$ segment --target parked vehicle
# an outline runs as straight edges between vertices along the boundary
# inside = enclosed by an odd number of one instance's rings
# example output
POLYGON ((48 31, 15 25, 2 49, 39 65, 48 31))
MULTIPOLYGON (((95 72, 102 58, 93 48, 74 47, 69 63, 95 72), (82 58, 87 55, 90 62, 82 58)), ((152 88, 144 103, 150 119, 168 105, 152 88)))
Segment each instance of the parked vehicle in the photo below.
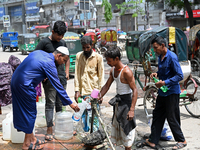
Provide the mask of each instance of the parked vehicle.
POLYGON ((190 29, 189 34, 189 39, 188 44, 189 42, 189 48, 191 52, 190 59, 191 60, 192 72, 193 75, 200 76, 200 24, 195 26, 194 26, 190 29))
POLYGON ((66 32, 63 38, 63 39, 66 43, 69 51, 70 57, 70 65, 69 72, 71 73, 75 72, 75 68, 76 54, 81 51, 82 51, 82 47, 79 35, 77 33, 71 32, 66 32))
MULTIPOLYGON (((139 50, 139 46, 138 44, 140 35, 146 32, 147 31, 131 31, 127 32, 126 44, 125 48, 127 57, 130 63, 134 61, 138 61, 142 60, 140 58, 139 50)), ((156 59, 155 54, 152 48, 151 51, 151 55, 152 55, 151 59, 154 60, 156 59)))
POLYGON ((18 49, 18 32, 4 32, 1 36, 1 43, 3 51, 5 51, 7 49, 12 52, 15 48, 16 52, 18 49))
POLYGON ((26 33, 28 34, 19 34, 18 39, 19 50, 22 52, 22 55, 27 54, 27 53, 32 51, 35 50, 36 47, 38 43, 38 36, 37 38, 36 34, 30 33, 26 33))

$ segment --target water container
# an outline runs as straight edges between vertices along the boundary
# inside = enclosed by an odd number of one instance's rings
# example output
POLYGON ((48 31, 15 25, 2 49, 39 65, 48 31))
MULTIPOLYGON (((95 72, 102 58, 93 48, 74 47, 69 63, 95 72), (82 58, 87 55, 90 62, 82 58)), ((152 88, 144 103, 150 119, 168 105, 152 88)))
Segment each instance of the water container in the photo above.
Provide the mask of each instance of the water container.
POLYGON ((72 119, 75 121, 79 121, 83 113, 86 108, 87 104, 88 105, 86 101, 83 100, 80 104, 79 102, 78 105, 80 109, 80 111, 76 112, 73 114, 72 119))
POLYGON ((98 89, 94 89, 91 94, 91 97, 94 98, 98 98, 99 90, 98 89))
POLYGON ((73 137, 73 126, 72 113, 68 112, 58 112, 56 113, 55 126, 55 138, 59 140, 67 140, 73 137))
POLYGON ((12 114, 11 113, 13 112, 11 112, 7 114, 6 117, 2 122, 2 126, 3 136, 3 140, 11 140, 11 128, 12 118, 12 114))
POLYGON ((47 125, 46 126, 45 112, 45 103, 43 102, 39 102, 35 103, 37 104, 37 115, 35 123, 36 128, 37 127, 46 127, 47 125))
POLYGON ((14 128, 13 121, 11 124, 11 139, 12 143, 23 143, 24 142, 25 134, 24 132, 18 132, 17 129, 14 128))

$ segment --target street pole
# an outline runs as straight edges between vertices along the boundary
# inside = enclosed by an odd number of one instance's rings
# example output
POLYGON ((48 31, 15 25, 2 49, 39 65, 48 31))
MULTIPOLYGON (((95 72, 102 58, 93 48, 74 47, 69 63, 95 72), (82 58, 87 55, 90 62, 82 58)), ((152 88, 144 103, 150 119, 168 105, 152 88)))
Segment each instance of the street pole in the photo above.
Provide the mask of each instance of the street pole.
POLYGON ((147 28, 150 28, 149 17, 149 2, 147 0, 147 28))
POLYGON ((27 31, 27 27, 29 26, 27 26, 26 13, 26 9, 25 0, 24 1, 24 12, 25 16, 24 14, 25 27, 25 34, 27 31))
POLYGON ((146 4, 146 0, 145 1, 145 15, 144 19, 145 21, 144 26, 144 30, 146 30, 147 29, 146 24, 147 13, 146 4))

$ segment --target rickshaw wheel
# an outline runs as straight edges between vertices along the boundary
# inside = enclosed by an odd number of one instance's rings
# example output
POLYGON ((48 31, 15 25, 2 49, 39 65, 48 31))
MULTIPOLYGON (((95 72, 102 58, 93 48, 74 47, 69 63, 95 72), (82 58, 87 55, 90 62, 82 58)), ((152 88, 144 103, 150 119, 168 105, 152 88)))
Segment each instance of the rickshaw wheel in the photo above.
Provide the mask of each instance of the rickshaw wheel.
MULTIPOLYGON (((192 78, 195 80, 198 86, 196 93, 195 92, 194 97, 193 99, 189 99, 189 101, 184 100, 184 102, 187 102, 185 103, 189 102, 189 104, 185 105, 186 110, 187 110, 190 115, 197 118, 200 117, 200 78, 198 77, 193 76, 192 78)), ((194 90, 194 82, 191 80, 189 80, 186 86, 186 89, 188 93, 192 94, 194 90)))
POLYGON ((5 47, 4 48, 2 44, 3 52, 4 52, 6 48, 5 47))
POLYGON ((158 89, 154 87, 151 87, 145 91, 144 100, 143 98, 144 109, 145 113, 147 116, 153 113, 153 109, 155 108, 157 95, 158 89))
POLYGON ((25 55, 26 54, 24 50, 22 50, 22 55, 25 55))
POLYGON ((196 59, 192 59, 191 61, 191 65, 192 73, 191 71, 192 75, 199 76, 200 76, 200 65, 198 61, 196 59))

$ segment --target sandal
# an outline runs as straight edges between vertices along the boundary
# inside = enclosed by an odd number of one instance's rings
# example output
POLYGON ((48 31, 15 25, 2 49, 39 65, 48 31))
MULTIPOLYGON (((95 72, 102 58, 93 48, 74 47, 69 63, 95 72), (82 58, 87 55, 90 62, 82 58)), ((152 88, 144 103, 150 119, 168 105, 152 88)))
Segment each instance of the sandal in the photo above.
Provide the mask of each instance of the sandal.
POLYGON ((53 140, 53 135, 51 134, 45 134, 45 140, 49 141, 53 140))
POLYGON ((28 149, 29 150, 42 150, 43 148, 44 147, 40 148, 40 145, 34 144, 35 146, 33 149, 33 144, 31 143, 28 149))
POLYGON ((149 147, 153 149, 158 149, 157 146, 151 146, 150 144, 143 140, 143 141, 136 143, 136 147, 139 148, 143 148, 145 146, 149 147))
POLYGON ((182 142, 178 143, 180 142, 176 143, 176 145, 171 149, 174 150, 181 149, 187 146, 187 144, 181 143, 182 142), (174 148, 175 147, 177 148, 174 148))
POLYGON ((38 145, 45 144, 47 142, 44 140, 40 140, 38 138, 35 144, 38 145))

